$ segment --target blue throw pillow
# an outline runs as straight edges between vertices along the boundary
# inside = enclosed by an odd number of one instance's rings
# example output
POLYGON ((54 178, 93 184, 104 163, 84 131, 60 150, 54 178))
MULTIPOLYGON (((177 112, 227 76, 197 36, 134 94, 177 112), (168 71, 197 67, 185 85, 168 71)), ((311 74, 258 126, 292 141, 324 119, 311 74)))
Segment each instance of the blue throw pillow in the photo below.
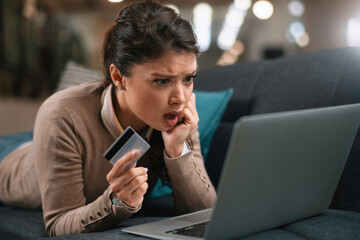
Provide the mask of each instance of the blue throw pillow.
POLYGON ((199 115, 199 119, 198 130, 200 135, 201 151, 205 161, 209 151, 211 143, 213 136, 219 125, 224 114, 229 101, 233 93, 233 89, 231 88, 226 90, 214 92, 194 91, 196 95, 196 107, 199 115))
MULTIPOLYGON (((199 116, 198 129, 200 136, 201 151, 205 161, 208 153, 210 149, 211 142, 214 134, 218 127, 220 123, 229 101, 233 93, 233 89, 232 88, 221 91, 209 92, 203 91, 199 91, 195 90, 194 92, 196 96, 196 106, 199 116)), ((150 198, 159 197, 173 193, 170 185, 163 185, 159 178, 151 193, 150 198)))
POLYGON ((29 141, 32 141, 33 135, 33 131, 27 131, 29 132, 25 132, 14 134, 3 136, 0 137, 0 162, 6 156, 22 144, 29 141))

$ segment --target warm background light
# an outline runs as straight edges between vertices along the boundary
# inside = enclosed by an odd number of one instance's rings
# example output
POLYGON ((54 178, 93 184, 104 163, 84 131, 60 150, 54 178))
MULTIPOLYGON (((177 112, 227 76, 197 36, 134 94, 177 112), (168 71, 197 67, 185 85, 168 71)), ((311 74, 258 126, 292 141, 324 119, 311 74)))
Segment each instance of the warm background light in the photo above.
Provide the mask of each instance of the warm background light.
POLYGON ((114 3, 119 3, 124 1, 122 0, 108 0, 109 2, 114 3))
POLYGON ((200 51, 203 52, 207 51, 209 49, 211 42, 211 31, 213 8, 207 3, 203 2, 199 3, 194 7, 193 12, 193 17, 194 29, 197 36, 199 45, 200 47, 200 51))
POLYGON ((237 9, 242 10, 248 10, 251 6, 252 1, 250 0, 234 0, 234 4, 237 9))
POLYGON ((293 0, 289 2, 288 7, 289 11, 293 16, 298 17, 302 16, 304 14, 305 8, 304 4, 301 1, 297 0, 293 0))
POLYGON ((197 26, 206 26, 206 27, 210 25, 212 20, 212 13, 213 11, 211 6, 207 3, 201 2, 203 3, 198 3, 194 8, 193 12, 194 16, 194 24, 197 26))
POLYGON ((348 20, 347 29, 347 40, 348 46, 360 46, 360 18, 351 18, 348 20))
POLYGON ((260 19, 264 20, 268 19, 272 16, 274 9, 272 4, 268 1, 264 0, 259 0, 261 1, 257 1, 253 6, 253 11, 255 16, 260 19))
POLYGON ((236 40, 240 30, 244 22, 245 17, 247 13, 247 9, 251 6, 251 1, 239 0, 236 4, 234 1, 234 3, 230 5, 226 14, 225 19, 220 32, 217 39, 217 43, 218 47, 222 50, 226 50, 232 47, 234 44, 236 40))
POLYGON ((295 43, 300 47, 304 48, 305 47, 309 45, 310 39, 309 35, 306 31, 306 29, 303 23, 299 21, 295 21, 291 23, 288 30, 286 34, 286 37, 290 43, 295 43))
MULTIPOLYGON (((181 16, 190 21, 196 33, 201 53, 198 63, 201 70, 208 70, 222 59, 221 64, 229 64, 235 62, 257 61, 282 57, 292 56, 297 54, 330 48, 352 46, 360 46, 360 0, 344 0, 340 1, 316 0, 204 0, 188 1, 159 1, 166 3, 176 11, 180 11, 181 16), (243 46, 243 52, 238 58, 234 58, 234 50, 240 41, 243 46), (258 17, 263 18, 269 20, 259 20, 258 17), (253 9, 258 16, 254 16, 253 9)), ((14 0, 10 1, 0 0, 0 14, 2 21, 0 21, 0 57, 2 62, 0 72, 0 89, 4 96, 24 96, 34 98, 45 96, 55 88, 61 72, 69 59, 92 68, 101 70, 102 65, 101 60, 103 37, 108 27, 114 24, 114 20, 123 6, 136 1, 129 0, 118 3, 111 3, 107 0, 14 0)))
POLYGON ((304 26, 301 22, 297 21, 296 21, 292 23, 291 24, 289 28, 289 31, 292 36, 293 36, 295 40, 296 39, 300 38, 305 32, 305 28, 304 26))

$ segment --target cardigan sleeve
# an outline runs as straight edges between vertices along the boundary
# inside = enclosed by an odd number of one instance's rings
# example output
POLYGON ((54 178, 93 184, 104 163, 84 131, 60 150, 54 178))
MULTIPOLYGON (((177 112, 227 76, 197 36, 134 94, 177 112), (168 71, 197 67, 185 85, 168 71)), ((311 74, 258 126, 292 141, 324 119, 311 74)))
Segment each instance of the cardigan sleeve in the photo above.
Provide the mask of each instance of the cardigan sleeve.
POLYGON ((85 153, 82 144, 73 128, 73 123, 68 113, 58 102, 45 104, 39 110, 34 130, 34 147, 39 184, 41 195, 46 232, 51 236, 89 232, 105 230, 114 226, 123 220, 130 217, 133 212, 122 206, 113 206, 110 199, 111 189, 108 187, 97 199, 90 203, 86 204, 84 193, 83 166, 82 157, 85 153))
POLYGON ((192 132, 187 140, 191 151, 176 158, 170 158, 164 153, 165 164, 167 169, 173 191, 175 209, 180 213, 187 213, 212 207, 216 199, 216 192, 214 187, 210 180, 210 179, 205 168, 200 146, 199 133, 196 128, 192 132))

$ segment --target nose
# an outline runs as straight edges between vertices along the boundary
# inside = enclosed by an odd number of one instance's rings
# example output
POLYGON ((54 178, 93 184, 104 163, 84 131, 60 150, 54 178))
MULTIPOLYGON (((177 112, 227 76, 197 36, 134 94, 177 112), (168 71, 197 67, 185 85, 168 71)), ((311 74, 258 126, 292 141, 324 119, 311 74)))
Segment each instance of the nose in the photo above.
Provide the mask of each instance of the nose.
POLYGON ((172 90, 170 96, 169 100, 169 104, 172 104, 170 105, 176 104, 181 105, 185 103, 185 87, 180 84, 176 84, 172 90))

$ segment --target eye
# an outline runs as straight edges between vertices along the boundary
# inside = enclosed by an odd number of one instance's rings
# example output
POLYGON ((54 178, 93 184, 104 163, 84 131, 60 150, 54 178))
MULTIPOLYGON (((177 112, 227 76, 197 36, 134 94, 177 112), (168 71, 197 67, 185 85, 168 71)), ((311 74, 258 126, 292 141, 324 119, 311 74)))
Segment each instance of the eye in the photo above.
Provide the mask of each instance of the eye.
POLYGON ((170 83, 170 79, 157 79, 153 81, 155 82, 155 83, 160 86, 164 86, 170 83))
POLYGON ((184 82, 189 83, 189 84, 193 82, 193 81, 196 76, 197 75, 193 75, 186 77, 184 80, 184 82))

